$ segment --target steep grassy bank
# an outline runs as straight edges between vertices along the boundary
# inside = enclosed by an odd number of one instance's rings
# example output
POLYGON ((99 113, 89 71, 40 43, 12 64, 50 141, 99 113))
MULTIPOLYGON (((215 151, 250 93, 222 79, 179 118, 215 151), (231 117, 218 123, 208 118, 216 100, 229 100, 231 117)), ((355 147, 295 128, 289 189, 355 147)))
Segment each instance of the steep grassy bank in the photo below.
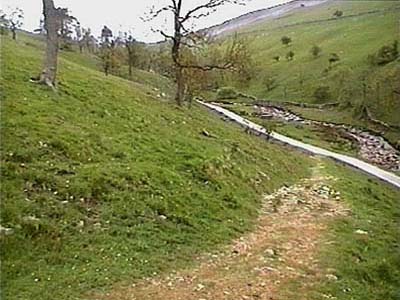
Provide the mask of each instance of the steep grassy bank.
POLYGON ((172 104, 158 99, 154 87, 124 80, 113 76, 107 77, 89 66, 93 64, 75 53, 60 58, 59 91, 55 93, 30 81, 40 70, 42 59, 41 45, 28 38, 19 40, 16 44, 8 38, 2 38, 1 162, 1 226, 13 230, 12 234, 1 236, 1 291, 3 299, 79 299, 86 291, 108 287, 116 282, 136 279, 187 263, 194 255, 226 242, 251 227, 262 193, 271 191, 285 184, 289 184, 308 174, 309 160, 301 155, 270 144, 248 135, 195 106, 190 110, 177 108, 172 104))

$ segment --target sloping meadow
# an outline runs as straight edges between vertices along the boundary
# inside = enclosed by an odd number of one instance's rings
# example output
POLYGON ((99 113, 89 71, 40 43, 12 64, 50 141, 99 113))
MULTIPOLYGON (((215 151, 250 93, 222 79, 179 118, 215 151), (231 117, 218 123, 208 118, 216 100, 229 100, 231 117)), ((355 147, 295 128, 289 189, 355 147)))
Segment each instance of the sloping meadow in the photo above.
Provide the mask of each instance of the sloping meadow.
POLYGON ((304 156, 246 134, 242 130, 224 122, 199 107, 178 109, 169 100, 159 100, 152 87, 102 74, 65 58, 60 59, 59 85, 56 93, 29 80, 40 71, 43 52, 25 39, 15 42, 4 36, 2 41, 1 166, 1 225, 2 291, 4 299, 78 299, 83 292, 108 287, 117 282, 150 276, 163 270, 182 265, 201 252, 212 249, 249 229, 256 215, 262 194, 309 175, 310 161, 304 156))

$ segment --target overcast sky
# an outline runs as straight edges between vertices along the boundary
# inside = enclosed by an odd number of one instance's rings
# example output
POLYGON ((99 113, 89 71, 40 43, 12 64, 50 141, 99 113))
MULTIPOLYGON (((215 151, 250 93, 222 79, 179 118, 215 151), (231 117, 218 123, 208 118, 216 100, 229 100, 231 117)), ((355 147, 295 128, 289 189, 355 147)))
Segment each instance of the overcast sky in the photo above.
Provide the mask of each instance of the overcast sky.
MULTIPOLYGON (((55 5, 68 8, 73 16, 78 18, 83 27, 90 27, 95 35, 98 36, 103 25, 109 26, 116 34, 120 31, 126 31, 131 30, 136 38, 143 41, 150 42, 162 39, 158 34, 152 32, 151 28, 158 28, 162 26, 168 27, 168 20, 171 16, 167 14, 150 23, 145 23, 141 19, 152 6, 159 7, 171 0, 63 0, 55 0, 55 5)), ((265 8, 288 1, 289 0, 250 0, 246 6, 228 5, 222 7, 214 14, 204 19, 197 22, 197 28, 202 28, 217 24, 232 18, 257 9, 265 8)), ((10 7, 19 7, 23 9, 25 13, 24 28, 28 30, 37 29, 42 12, 42 0, 1 0, 1 8, 7 11, 10 7)), ((187 9, 197 4, 206 2, 206 0, 184 0, 187 9)))

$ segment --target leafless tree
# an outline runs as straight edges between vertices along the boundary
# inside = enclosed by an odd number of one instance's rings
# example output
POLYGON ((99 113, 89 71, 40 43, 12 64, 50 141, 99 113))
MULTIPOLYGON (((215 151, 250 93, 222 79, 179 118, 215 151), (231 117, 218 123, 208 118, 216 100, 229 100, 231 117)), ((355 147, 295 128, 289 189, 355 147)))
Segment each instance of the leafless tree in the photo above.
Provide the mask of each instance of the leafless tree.
MULTIPOLYGON (((208 71, 216 69, 229 69, 233 67, 234 62, 228 58, 223 64, 185 64, 182 53, 184 48, 196 48, 199 43, 204 41, 203 37, 198 32, 194 32, 190 27, 194 21, 207 17, 214 12, 220 7, 226 4, 244 4, 246 0, 205 0, 197 6, 185 9, 183 5, 189 2, 182 0, 169 0, 167 5, 157 8, 153 7, 148 17, 143 20, 150 21, 164 14, 168 13, 173 15, 173 33, 171 34, 160 29, 156 30, 167 40, 172 41, 171 54, 175 70, 175 78, 177 86, 175 98, 178 105, 182 105, 185 97, 185 90, 184 69, 196 69, 204 71, 208 71)), ((234 44, 231 49, 227 52, 227 56, 233 56, 235 52, 234 44)))

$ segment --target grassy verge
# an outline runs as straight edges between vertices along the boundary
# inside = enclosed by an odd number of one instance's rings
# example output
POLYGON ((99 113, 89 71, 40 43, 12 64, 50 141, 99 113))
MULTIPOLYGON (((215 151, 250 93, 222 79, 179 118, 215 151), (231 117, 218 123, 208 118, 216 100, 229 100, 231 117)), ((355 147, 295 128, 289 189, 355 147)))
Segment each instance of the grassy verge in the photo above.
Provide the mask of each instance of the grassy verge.
POLYGON ((251 228, 262 194, 307 176, 310 163, 306 157, 247 135, 197 106, 190 110, 177 108, 173 104, 158 100, 153 87, 111 76, 107 77, 89 66, 75 61, 76 53, 60 58, 59 87, 57 94, 28 80, 41 70, 42 52, 36 41, 19 40, 16 44, 8 38, 2 39, 1 163, 1 226, 13 229, 13 234, 1 236, 1 298, 13 300, 80 299, 85 292, 106 288, 120 281, 142 278, 186 263, 199 253, 212 249, 251 228), (205 129, 211 136, 203 135, 205 129))
MULTIPOLYGON (((327 240, 335 243, 326 243, 320 257, 324 270, 333 269, 338 281, 330 281, 325 278, 319 282, 319 292, 332 295, 338 299, 349 300, 381 299, 394 300, 399 299, 400 291, 400 191, 393 187, 367 177, 336 164, 330 163, 328 173, 339 179, 334 186, 336 190, 341 191, 343 199, 352 212, 351 216, 342 219, 333 224, 327 240), (367 234, 357 234, 360 230, 367 234)), ((315 293, 311 299, 321 299, 315 293)))

